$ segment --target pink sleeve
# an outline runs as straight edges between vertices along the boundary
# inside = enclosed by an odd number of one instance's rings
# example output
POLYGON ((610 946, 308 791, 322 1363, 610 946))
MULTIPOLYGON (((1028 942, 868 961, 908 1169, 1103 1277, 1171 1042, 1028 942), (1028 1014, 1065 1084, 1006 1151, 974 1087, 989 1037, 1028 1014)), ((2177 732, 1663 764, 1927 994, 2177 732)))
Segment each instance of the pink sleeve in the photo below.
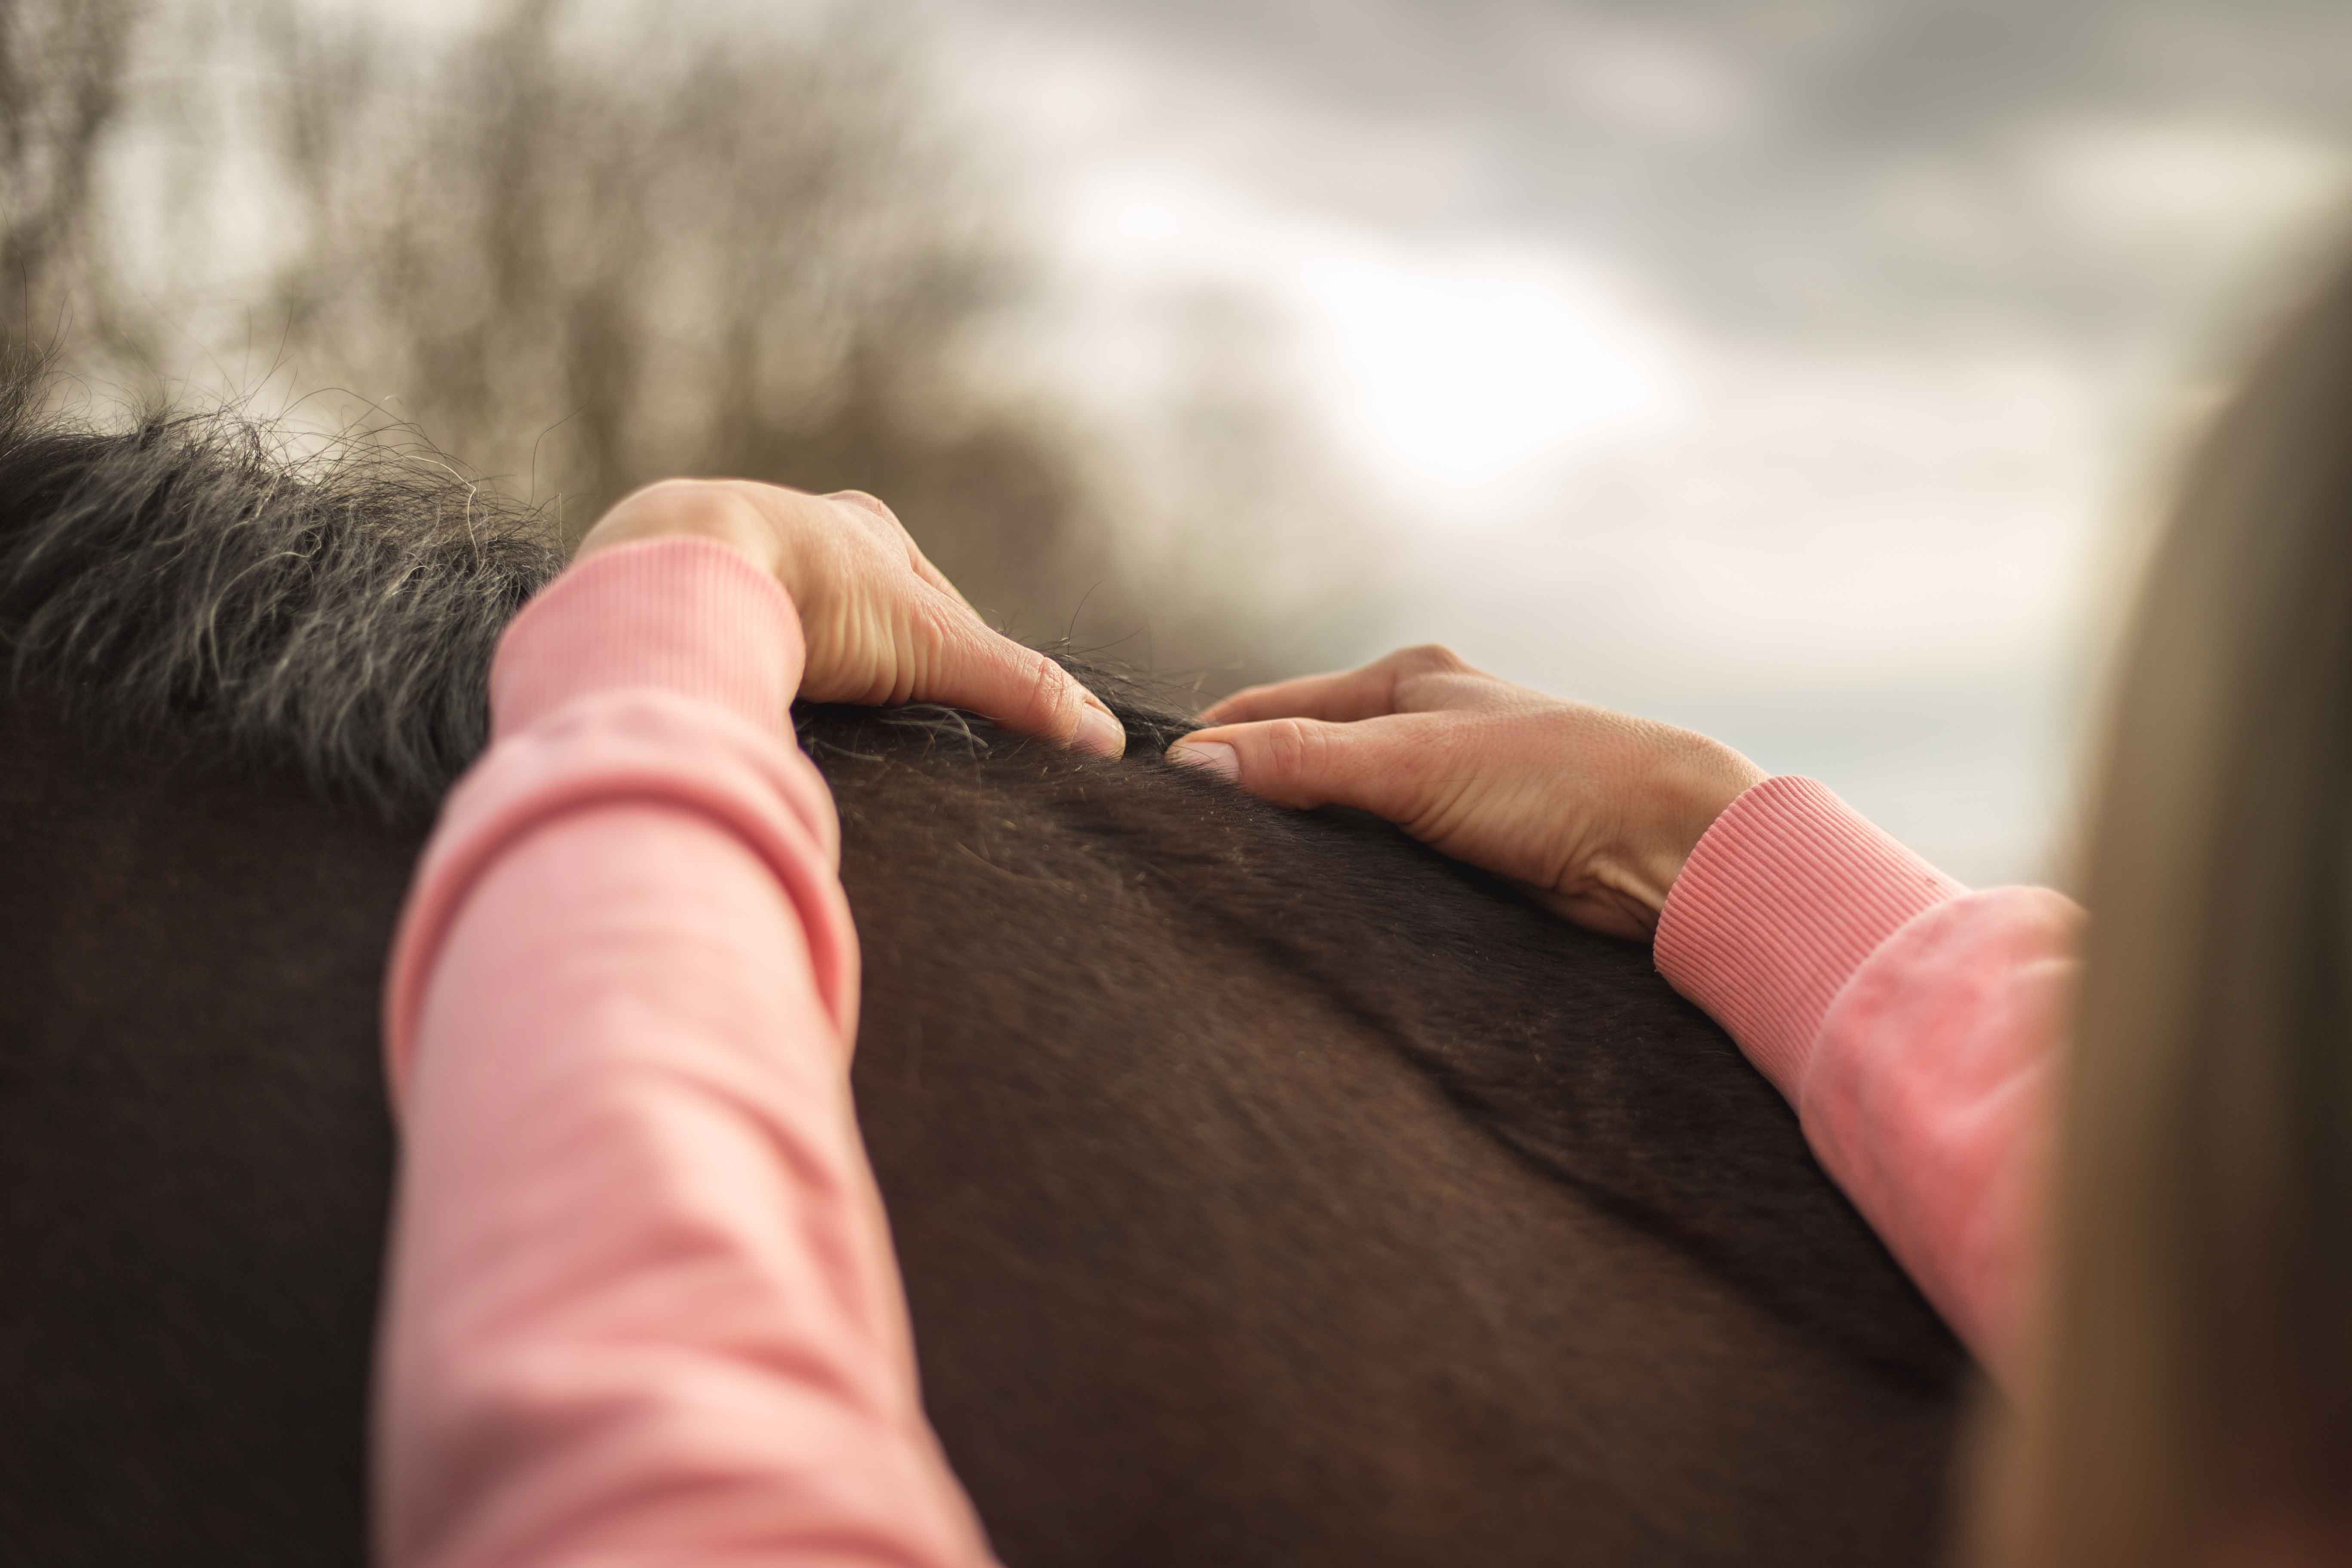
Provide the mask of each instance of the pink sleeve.
POLYGON ((947 1564, 988 1562, 982 1532, 925 1423, 900 1287, 880 1205, 853 1120, 846 1077, 856 994, 856 942, 837 879, 832 802, 787 727, 803 660, 798 623, 783 593, 743 557, 715 542, 674 539, 620 547, 568 573, 517 616, 492 672, 494 744, 451 796, 404 910, 387 985, 387 1049, 403 1147, 378 1371, 375 1507, 382 1561, 397 1567, 602 1562, 947 1564))
POLYGON ((1790 1101, 1821 1163, 1982 1363, 2005 1382, 2014 1374, 2021 1320, 2030 1299, 2050 1106, 2052 1059, 2065 1029, 2081 910, 2056 892, 2023 887, 1971 893, 1902 847, 1813 781, 1781 776, 1759 784, 1737 800, 1702 840, 1670 894, 1658 931, 1656 958, 1664 977, 1717 1020, 1790 1101))

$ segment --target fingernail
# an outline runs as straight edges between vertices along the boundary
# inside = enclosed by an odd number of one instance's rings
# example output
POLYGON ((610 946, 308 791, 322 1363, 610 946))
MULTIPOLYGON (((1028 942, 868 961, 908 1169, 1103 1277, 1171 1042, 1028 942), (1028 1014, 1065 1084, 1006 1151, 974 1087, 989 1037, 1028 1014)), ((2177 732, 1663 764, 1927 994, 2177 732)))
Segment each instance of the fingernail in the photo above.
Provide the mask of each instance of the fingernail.
POLYGON ((1202 769, 1229 782, 1237 782, 1239 771, 1237 753, 1233 746, 1223 742, 1181 741, 1168 750, 1168 760, 1179 765, 1202 769))
POLYGON ((1102 708, 1090 704, 1082 709, 1074 742, 1076 748, 1108 758, 1117 758, 1123 754, 1126 740, 1124 728, 1118 719, 1102 708))

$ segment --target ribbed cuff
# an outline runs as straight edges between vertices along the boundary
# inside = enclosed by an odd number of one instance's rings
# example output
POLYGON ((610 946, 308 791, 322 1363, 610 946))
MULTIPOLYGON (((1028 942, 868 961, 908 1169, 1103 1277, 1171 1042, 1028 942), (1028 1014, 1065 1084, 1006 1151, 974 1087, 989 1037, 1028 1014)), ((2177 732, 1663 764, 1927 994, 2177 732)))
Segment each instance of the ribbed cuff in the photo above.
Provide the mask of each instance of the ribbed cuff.
POLYGON ((501 637, 489 681, 494 738, 514 732, 578 696, 621 688, 650 687, 716 703, 772 734, 783 732, 804 666, 804 646, 797 614, 780 585, 742 553, 713 540, 683 536, 643 541, 610 548, 562 574, 520 612, 501 637))
POLYGON ((1834 996, 1877 947, 1916 915, 1968 890, 1849 808, 1822 784, 1800 776, 1766 779, 1742 795, 1705 834, 1670 891, 1656 931, 1655 961, 1664 978, 1726 1027, 1750 1059, 1793 1101, 1822 1018, 1834 996))

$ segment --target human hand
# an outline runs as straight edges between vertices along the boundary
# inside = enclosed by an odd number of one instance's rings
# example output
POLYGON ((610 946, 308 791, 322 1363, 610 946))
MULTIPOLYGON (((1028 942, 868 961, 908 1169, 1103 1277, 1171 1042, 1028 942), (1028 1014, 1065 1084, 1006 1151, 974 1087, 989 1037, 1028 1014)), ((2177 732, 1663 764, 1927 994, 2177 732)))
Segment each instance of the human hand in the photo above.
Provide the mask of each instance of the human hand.
POLYGON ((1170 760, 1212 770, 1275 803, 1301 808, 1335 804, 1373 812, 1447 854, 1516 880, 1565 919, 1612 936, 1651 937, 1667 893, 1698 839, 1728 804, 1766 774, 1734 750, 1694 732, 1533 691, 1475 670, 1442 647, 1402 649, 1353 671, 1315 676, 1244 689, 1202 713, 1208 726, 1171 748, 1170 760))
POLYGON ((1124 752, 1124 729, 1103 703, 1051 659, 994 632, 919 550, 887 506, 861 491, 819 496, 753 481, 670 479, 640 489, 621 500, 591 529, 573 555, 574 563, 622 543, 665 536, 708 537, 736 549, 776 578, 792 600, 802 622, 807 652, 800 694, 814 700, 880 705, 923 701, 961 707, 1014 730, 1113 758, 1124 752))

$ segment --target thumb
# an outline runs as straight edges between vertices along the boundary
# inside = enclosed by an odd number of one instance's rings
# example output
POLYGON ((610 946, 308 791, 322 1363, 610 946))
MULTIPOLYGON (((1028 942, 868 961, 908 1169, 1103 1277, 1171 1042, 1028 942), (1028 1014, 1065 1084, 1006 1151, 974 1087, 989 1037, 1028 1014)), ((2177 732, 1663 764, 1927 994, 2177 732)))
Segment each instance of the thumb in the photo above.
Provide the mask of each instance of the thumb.
POLYGON ((1293 718, 1213 727, 1185 736, 1167 752, 1170 761, 1214 773, 1272 803, 1302 809, 1334 804, 1365 810, 1393 821, 1405 822, 1421 815, 1424 756, 1413 734, 1415 716, 1391 716, 1344 722, 1293 718))

